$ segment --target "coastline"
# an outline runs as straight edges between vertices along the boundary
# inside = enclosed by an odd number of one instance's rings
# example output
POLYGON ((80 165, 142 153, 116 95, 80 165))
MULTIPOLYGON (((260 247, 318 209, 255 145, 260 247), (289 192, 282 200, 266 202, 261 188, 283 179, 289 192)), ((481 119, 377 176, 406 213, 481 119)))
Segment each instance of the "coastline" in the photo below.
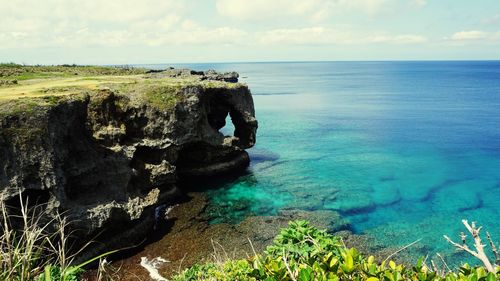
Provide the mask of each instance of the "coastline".
MULTIPOLYGON (((140 264, 141 258, 145 257, 149 260, 160 257, 166 260, 158 269, 160 273, 167 278, 179 273, 195 264, 199 264, 221 260, 248 258, 257 253, 262 253, 272 242, 281 229, 286 227, 290 221, 299 219, 310 221, 312 225, 342 238, 346 246, 358 248, 362 253, 373 255, 381 261, 398 249, 379 245, 371 236, 354 234, 349 230, 349 226, 335 211, 314 211, 284 210, 275 216, 251 216, 236 224, 226 223, 220 223, 210 224, 209 219, 204 212, 209 204, 208 200, 202 192, 189 192, 182 202, 172 207, 166 215, 167 219, 162 224, 158 230, 149 237, 147 242, 133 250, 127 255, 115 260, 111 260, 114 267, 119 269, 120 280, 131 281, 139 278, 148 279, 148 273, 140 264)), ((407 264, 414 262, 411 257, 403 253, 393 258, 396 261, 407 264)), ((90 271, 89 276, 94 272, 90 271)))
MULTIPOLYGON (((351 101, 341 100, 346 96, 328 96, 321 87, 322 95, 303 94, 311 87, 296 88, 297 92, 289 93, 288 88, 300 86, 294 83, 282 92, 273 92, 274 88, 264 89, 258 87, 256 96, 263 109, 259 113, 265 125, 255 161, 250 168, 248 178, 232 182, 205 198, 203 194, 192 193, 192 198, 173 209, 167 216, 171 216, 164 226, 173 228, 170 234, 157 231, 143 249, 123 261, 116 259, 130 275, 143 274, 137 267, 142 256, 152 259, 159 256, 170 261, 160 270, 168 276, 194 263, 210 261, 214 252, 214 244, 233 258, 244 257, 253 253, 247 238, 251 238, 257 252, 265 248, 276 234, 279 227, 284 227, 289 220, 301 218, 313 221, 313 225, 327 229, 343 238, 348 246, 354 246, 362 251, 384 259, 417 235, 425 234, 424 241, 396 258, 412 265, 416 257, 436 254, 435 245, 445 244, 448 257, 460 262, 469 261, 464 254, 456 254, 442 238, 442 222, 446 220, 445 228, 451 225, 460 226, 450 217, 474 214, 481 216, 482 211, 494 206, 495 196, 480 196, 470 187, 476 185, 477 175, 495 175, 495 165, 489 168, 478 164, 482 171, 467 169, 467 173, 451 175, 439 168, 453 165, 451 171, 469 168, 460 146, 460 142, 422 149, 421 135, 405 135, 403 130, 402 138, 380 138, 380 129, 386 129, 390 136, 398 136, 402 125, 411 124, 413 119, 401 114, 404 108, 390 108, 380 112, 378 100, 363 109, 376 107, 378 111, 342 111, 342 106, 352 106, 351 101), (301 105, 302 110, 289 110, 274 101, 284 100, 290 104, 323 98, 333 103, 315 104, 313 108, 301 105), (381 114, 383 123, 395 119, 394 114, 399 114, 394 127, 371 128, 373 113, 381 114), (463 192, 452 203, 449 196, 456 186, 463 192), (409 136, 415 137, 415 146, 398 143, 409 136), (309 210, 339 210, 342 217, 333 211, 291 211, 295 208, 309 210), (411 219, 395 222, 390 219, 406 215, 411 219), (352 226, 342 222, 342 218, 353 219, 352 226), (353 120, 361 127, 356 130, 351 129, 353 120), (236 214, 234 224, 226 223, 233 219, 227 214, 236 214), (354 230, 362 235, 354 235, 348 230, 354 230), (213 217, 220 212, 221 218, 213 217)), ((205 166, 209 161, 201 164, 191 160, 197 153, 190 154, 196 146, 188 146, 182 150, 187 159, 180 167, 184 170, 177 175, 186 179, 196 175, 209 180, 211 171, 230 172, 223 162, 205 166)), ((103 145, 108 145, 123 134, 120 127, 105 128, 99 124, 96 135, 100 137, 103 145)), ((224 159, 242 171, 249 162, 247 153, 228 154, 224 159)), ((491 143, 485 143, 480 152, 472 151, 472 160, 486 161, 493 160, 493 153, 486 158, 476 158, 496 149, 491 143)), ((40 99, 42 108, 55 106, 69 93, 64 89, 57 89, 62 91, 61 100, 40 99)), ((492 191, 498 186, 492 177, 476 186, 487 186, 492 191)), ((213 129, 221 129, 224 119, 217 115, 211 125, 213 129)), ((141 160, 155 160, 154 151, 146 151, 141 160)), ((99 96, 102 101, 115 100, 108 92, 101 92, 99 96)), ((452 130, 450 138, 456 137, 454 133, 464 134, 464 130, 452 130)), ((64 78, 64 83, 73 83, 75 78, 64 78)), ((42 88, 32 93, 46 95, 42 88)), ((101 103, 96 103, 93 108, 100 108, 101 103)), ((16 97, 23 98, 22 90, 16 97)), ((311 79, 310 73, 305 73, 306 78, 311 79)), ((87 85, 89 79, 80 79, 87 85)), ((478 127, 485 132, 488 127, 478 127)), ((431 110, 440 110, 438 105, 431 110)), ((433 133, 432 126, 427 134, 433 133)), ((382 94, 381 99, 389 97, 382 94)), ((234 139, 227 139, 233 144, 234 139)))

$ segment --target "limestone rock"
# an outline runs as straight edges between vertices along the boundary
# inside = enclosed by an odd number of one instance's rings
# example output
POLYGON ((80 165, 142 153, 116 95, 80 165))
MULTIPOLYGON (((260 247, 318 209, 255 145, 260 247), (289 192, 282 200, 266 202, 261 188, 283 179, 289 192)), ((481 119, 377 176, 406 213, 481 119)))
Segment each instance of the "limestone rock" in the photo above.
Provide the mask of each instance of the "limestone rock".
POLYGON ((231 72, 219 73, 213 70, 208 70, 203 73, 204 75, 203 79, 212 80, 216 80, 234 83, 238 82, 239 74, 236 72, 231 72))
POLYGON ((250 160, 244 149, 254 146, 257 126, 252 98, 247 86, 239 84, 228 86, 222 84, 210 87, 190 84, 181 88, 175 97, 175 102, 162 107, 149 101, 142 92, 110 89, 82 95, 72 95, 59 99, 56 103, 43 106, 35 106, 28 111, 12 112, 0 115, 0 199, 11 205, 17 205, 19 192, 31 202, 46 203, 46 214, 53 216, 58 212, 68 215, 84 236, 103 233, 117 241, 132 243, 131 237, 139 238, 154 225, 154 210, 159 205, 172 202, 180 191, 177 186, 181 177, 212 176, 245 168, 250 160), (225 136, 218 130, 224 126, 227 115, 231 117, 236 129, 233 136, 225 136))

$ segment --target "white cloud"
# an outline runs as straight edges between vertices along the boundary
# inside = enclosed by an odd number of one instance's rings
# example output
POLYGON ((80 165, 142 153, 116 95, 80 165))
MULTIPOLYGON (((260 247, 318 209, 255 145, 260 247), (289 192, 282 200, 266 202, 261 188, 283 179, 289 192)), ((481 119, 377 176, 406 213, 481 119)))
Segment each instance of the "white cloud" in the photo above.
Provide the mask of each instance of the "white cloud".
POLYGON ((462 31, 454 33, 451 37, 452 40, 457 40, 461 41, 462 40, 475 40, 486 39, 489 35, 489 33, 487 32, 475 30, 470 30, 472 31, 462 31))
POLYGON ((294 17, 302 17, 311 20, 316 21, 324 19, 334 14, 349 11, 357 11, 369 14, 374 14, 382 10, 391 0, 295 0, 254 0, 250 1, 246 0, 217 0, 216 3, 217 10, 221 15, 238 20, 252 20, 256 21, 263 20, 274 20, 282 18, 287 18, 292 21, 294 17))
POLYGON ((165 31, 175 28, 175 24, 181 21, 180 14, 184 13, 185 7, 181 1, 169 0, 143 0, 139 1, 131 0, 111 1, 89 0, 84 1, 68 0, 20 0, 16 1, 0 1, 0 48, 33 48, 51 46, 57 46, 61 47, 81 45, 104 45, 117 46, 129 43, 134 43, 134 37, 141 38, 144 34, 160 30, 165 31), (18 40, 20 34, 23 34, 24 40, 18 40))
POLYGON ((184 7, 183 1, 165 0, 143 0, 139 1, 131 0, 110 1, 88 0, 84 1, 76 0, 46 0, 42 1, 32 0, 19 0, 15 1, 2 1, 0 4, 1 15, 5 17, 18 17, 33 19, 42 19, 59 20, 66 19, 79 21, 79 20, 103 22, 127 22, 150 18, 160 18, 165 15, 172 14, 181 11, 184 7))
POLYGON ((493 32, 478 30, 468 30, 464 31, 460 31, 455 33, 448 37, 444 37, 444 41, 452 45, 457 46, 463 46, 469 44, 496 45, 500 43, 500 31, 491 31, 493 32))
POLYGON ((217 10, 221 15, 240 20, 261 20, 274 19, 282 17, 304 16, 313 18, 320 16, 321 12, 328 6, 328 1, 316 0, 305 1, 299 0, 276 0, 272 1, 266 0, 255 0, 251 1, 243 0, 217 0, 216 3, 217 10))
POLYGON ((223 26, 224 27, 208 28, 203 26, 193 21, 186 21, 182 24, 182 28, 162 35, 159 34, 156 44, 159 45, 183 45, 187 44, 192 45, 229 45, 244 44, 249 35, 246 31, 234 28, 223 26))
POLYGON ((336 44, 345 44, 353 41, 354 39, 352 35, 348 32, 344 32, 329 28, 321 27, 308 27, 310 28, 286 29, 275 29, 262 32, 258 35, 258 43, 265 45, 279 44, 294 45, 313 45, 336 44))
POLYGON ((402 44, 415 44, 427 42, 427 38, 423 36, 419 35, 411 34, 405 34, 401 35, 379 35, 373 36, 368 38, 368 42, 377 43, 381 43, 402 44))
POLYGON ((336 28, 331 28, 319 26, 314 27, 291 29, 276 29, 270 30, 256 34, 257 38, 256 42, 265 45, 279 44, 282 45, 336 45, 340 44, 344 45, 353 44, 370 44, 374 43, 381 44, 414 44, 423 43, 427 41, 426 37, 420 35, 410 34, 401 34, 377 33, 375 34, 363 32, 356 32, 347 27, 343 26, 336 28))
POLYGON ((278 28, 246 29, 225 24, 214 26, 207 25, 205 17, 195 19, 188 14, 188 2, 172 0, 124 0, 120 1, 80 0, 28 0, 0 1, 0 49, 7 49, 55 47, 79 47, 176 46, 199 45, 223 45, 260 46, 278 45, 282 46, 344 44, 400 44, 425 42, 426 38, 420 35, 406 34, 375 33, 368 31, 358 31, 347 25, 333 26, 318 22, 334 13, 351 10, 366 15, 380 12, 391 0, 253 0, 216 0, 217 10, 225 16, 247 20, 262 18, 291 17, 306 18, 314 22, 296 22, 304 27, 292 28, 278 28))

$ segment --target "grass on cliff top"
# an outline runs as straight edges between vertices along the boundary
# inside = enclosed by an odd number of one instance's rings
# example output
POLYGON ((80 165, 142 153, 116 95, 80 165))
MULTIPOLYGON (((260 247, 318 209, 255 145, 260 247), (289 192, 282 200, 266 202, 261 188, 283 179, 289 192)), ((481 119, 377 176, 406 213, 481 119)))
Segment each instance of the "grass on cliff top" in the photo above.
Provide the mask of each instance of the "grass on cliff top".
MULTIPOLYGON (((205 88, 236 88, 242 85, 238 83, 228 83, 220 81, 212 81, 200 80, 200 76, 172 77, 164 77, 146 73, 141 69, 129 69, 109 67, 73 66, 22 66, 11 64, 0 64, 0 83, 9 69, 25 71, 21 75, 32 75, 31 78, 18 80, 14 83, 0 84, 0 115, 22 112, 28 112, 36 106, 48 106, 57 104, 61 97, 76 95, 77 96, 90 95, 102 89, 109 89, 117 94, 129 96, 133 99, 149 103, 163 110, 169 109, 182 100, 180 94, 185 87, 198 86, 205 88), (78 71, 79 75, 70 75, 68 69, 78 71), (114 75, 104 75, 110 73, 114 75)), ((7 77, 20 77, 13 75, 7 77)))
POLYGON ((28 66, 10 63, 0 64, 0 102, 7 100, 23 98, 34 98, 48 96, 56 96, 74 94, 79 94, 98 89, 101 84, 106 83, 125 83, 133 81, 135 76, 145 74, 147 70, 141 68, 119 67, 89 66, 68 65, 50 66, 28 66))
POLYGON ((5 100, 9 100, 30 97, 56 96, 61 95, 78 94, 83 92, 86 90, 97 90, 101 88, 103 84, 112 84, 117 83, 119 84, 134 83, 141 77, 137 75, 130 75, 128 76, 106 76, 61 78, 33 79, 23 81, 14 86, 4 87, 0 88, 0 101, 5 100))
POLYGON ((181 77, 146 78, 140 79, 130 83, 124 83, 106 84, 110 89, 119 94, 123 94, 141 102, 145 102, 152 105, 161 110, 168 110, 172 108, 177 104, 183 100, 183 89, 190 87, 203 87, 204 89, 219 88, 224 88, 228 89, 240 87, 242 85, 238 83, 230 83, 218 81, 202 81, 197 76, 181 77))
POLYGON ((205 88, 236 88, 242 85, 237 83, 229 83, 217 81, 202 81, 194 77, 182 78, 167 77, 161 78, 149 78, 143 75, 129 75, 127 76, 104 76, 60 78, 38 79, 33 79, 20 82, 16 85, 7 87, 0 88, 0 101, 16 99, 26 97, 37 97, 76 94, 80 93, 84 90, 97 90, 107 88, 113 90, 117 90, 121 93, 126 94, 129 92, 141 92, 147 89, 157 87, 165 87, 182 88, 192 86, 201 86, 205 88))
POLYGON ((143 68, 136 68, 124 66, 120 67, 92 66, 68 65, 47 66, 37 65, 33 66, 27 65, 22 65, 11 63, 0 63, 0 80, 9 81, 19 81, 33 79, 39 79, 61 77, 88 76, 107 75, 125 75, 144 74, 147 70, 143 68))

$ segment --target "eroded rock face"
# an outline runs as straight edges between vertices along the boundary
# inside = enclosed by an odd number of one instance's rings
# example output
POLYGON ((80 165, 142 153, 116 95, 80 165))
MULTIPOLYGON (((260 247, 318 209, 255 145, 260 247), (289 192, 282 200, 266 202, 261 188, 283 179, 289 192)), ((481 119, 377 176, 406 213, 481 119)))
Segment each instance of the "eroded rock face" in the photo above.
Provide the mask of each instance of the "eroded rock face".
POLYGON ((249 159, 245 149, 254 145, 257 126, 252 98, 246 85, 205 89, 200 86, 189 86, 182 89, 181 97, 174 107, 166 110, 138 100, 132 95, 117 94, 110 90, 103 90, 96 94, 65 98, 53 106, 35 107, 32 111, 0 117, 0 198, 12 205, 18 204, 18 193, 30 197, 30 202, 47 203, 47 215, 63 212, 74 220, 76 227, 88 236, 103 231, 118 242, 125 239, 128 244, 133 243, 132 237, 140 238, 154 224, 154 208, 161 204, 172 202, 178 192, 179 177, 212 176, 244 168, 248 165, 249 159), (225 136, 219 132, 229 114, 236 128, 233 136, 225 136))

